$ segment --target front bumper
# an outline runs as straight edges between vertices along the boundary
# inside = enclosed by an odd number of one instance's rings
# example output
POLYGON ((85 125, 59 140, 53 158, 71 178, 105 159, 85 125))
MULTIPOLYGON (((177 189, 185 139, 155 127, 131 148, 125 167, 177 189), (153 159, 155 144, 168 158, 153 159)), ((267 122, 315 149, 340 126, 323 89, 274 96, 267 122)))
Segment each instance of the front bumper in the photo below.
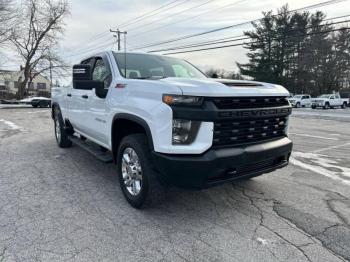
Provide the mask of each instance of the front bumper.
POLYGON ((322 107, 326 104, 324 102, 318 101, 313 101, 312 104, 313 107, 322 107))
POLYGON ((218 149, 212 149, 201 155, 170 155, 153 152, 152 156, 154 163, 160 172, 162 180, 169 184, 179 187, 188 188, 204 188, 216 185, 227 181, 231 181, 247 177, 251 177, 270 172, 288 165, 288 161, 292 150, 292 142, 286 137, 271 141, 257 144, 238 147, 218 149))

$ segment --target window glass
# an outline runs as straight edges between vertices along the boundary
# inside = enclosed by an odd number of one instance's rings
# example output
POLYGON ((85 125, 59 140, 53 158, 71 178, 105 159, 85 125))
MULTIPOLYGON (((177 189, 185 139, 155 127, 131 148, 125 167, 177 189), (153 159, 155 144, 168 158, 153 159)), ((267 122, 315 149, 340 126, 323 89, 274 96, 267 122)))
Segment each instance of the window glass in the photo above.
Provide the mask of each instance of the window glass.
POLYGON ((110 71, 107 67, 102 59, 103 58, 98 58, 96 61, 93 71, 92 78, 94 80, 105 82, 104 83, 105 88, 108 88, 111 83, 112 78, 111 75, 110 71))
POLYGON ((331 96, 330 99, 334 99, 334 96, 331 96))
POLYGON ((125 77, 125 70, 126 72, 126 78, 141 79, 155 79, 159 78, 172 77, 190 78, 201 79, 206 79, 207 77, 199 70, 189 63, 183 60, 175 58, 163 56, 156 55, 142 54, 135 54, 129 53, 125 54, 121 53, 114 53, 114 56, 118 65, 119 70, 123 77, 125 77))
POLYGON ((37 83, 37 89, 46 89, 46 83, 37 83))

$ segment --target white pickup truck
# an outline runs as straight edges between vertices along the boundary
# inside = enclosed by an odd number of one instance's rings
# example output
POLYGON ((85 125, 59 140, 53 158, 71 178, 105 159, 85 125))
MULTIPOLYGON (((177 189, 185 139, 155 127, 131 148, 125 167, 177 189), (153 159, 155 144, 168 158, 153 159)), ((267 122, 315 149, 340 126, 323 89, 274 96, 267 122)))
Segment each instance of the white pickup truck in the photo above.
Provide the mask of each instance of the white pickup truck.
POLYGON ((345 99, 341 98, 339 94, 326 94, 317 98, 312 101, 312 108, 314 109, 320 107, 324 109, 328 109, 336 107, 339 107, 346 108, 348 104, 349 100, 350 99, 345 99))
POLYGON ((296 95, 288 99, 292 106, 297 108, 304 107, 311 107, 312 103, 312 99, 310 95, 304 94, 302 95, 296 95))
POLYGON ((70 147, 73 142, 93 153, 103 161, 114 160, 122 191, 127 200, 132 206, 139 208, 149 205, 160 199, 161 194, 168 185, 189 188, 205 188, 229 181, 254 177, 287 166, 292 149, 292 143, 288 136, 288 120, 291 113, 291 107, 287 99, 289 94, 286 89, 278 85, 248 81, 240 81, 217 79, 210 79, 200 71, 184 60, 163 56, 138 53, 119 53, 108 51, 89 57, 73 67, 73 82, 71 88, 53 88, 52 101, 52 116, 54 120, 56 141, 60 147, 70 147))

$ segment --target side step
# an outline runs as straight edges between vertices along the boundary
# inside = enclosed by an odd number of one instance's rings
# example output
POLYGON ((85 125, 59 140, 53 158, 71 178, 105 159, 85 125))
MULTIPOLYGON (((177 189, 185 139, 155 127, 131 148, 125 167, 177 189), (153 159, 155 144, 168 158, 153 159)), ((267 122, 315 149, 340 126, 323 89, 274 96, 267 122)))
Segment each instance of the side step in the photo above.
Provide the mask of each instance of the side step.
POLYGON ((97 145, 94 143, 90 141, 86 140, 84 141, 77 137, 73 135, 69 137, 72 142, 85 150, 93 155, 101 161, 106 163, 110 163, 114 161, 113 160, 111 153, 109 151, 105 152, 102 151, 99 145, 97 145))

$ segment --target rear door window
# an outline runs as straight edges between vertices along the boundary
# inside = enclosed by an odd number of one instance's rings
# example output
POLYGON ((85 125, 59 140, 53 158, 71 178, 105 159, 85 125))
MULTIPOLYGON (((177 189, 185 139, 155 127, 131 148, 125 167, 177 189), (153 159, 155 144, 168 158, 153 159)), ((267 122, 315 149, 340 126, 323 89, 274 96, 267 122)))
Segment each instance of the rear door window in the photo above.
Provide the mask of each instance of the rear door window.
POLYGON ((93 80, 104 82, 105 89, 106 87, 107 89, 110 85, 112 80, 112 76, 109 68, 106 64, 103 59, 99 57, 100 58, 96 58, 95 66, 94 67, 92 76, 93 80))

